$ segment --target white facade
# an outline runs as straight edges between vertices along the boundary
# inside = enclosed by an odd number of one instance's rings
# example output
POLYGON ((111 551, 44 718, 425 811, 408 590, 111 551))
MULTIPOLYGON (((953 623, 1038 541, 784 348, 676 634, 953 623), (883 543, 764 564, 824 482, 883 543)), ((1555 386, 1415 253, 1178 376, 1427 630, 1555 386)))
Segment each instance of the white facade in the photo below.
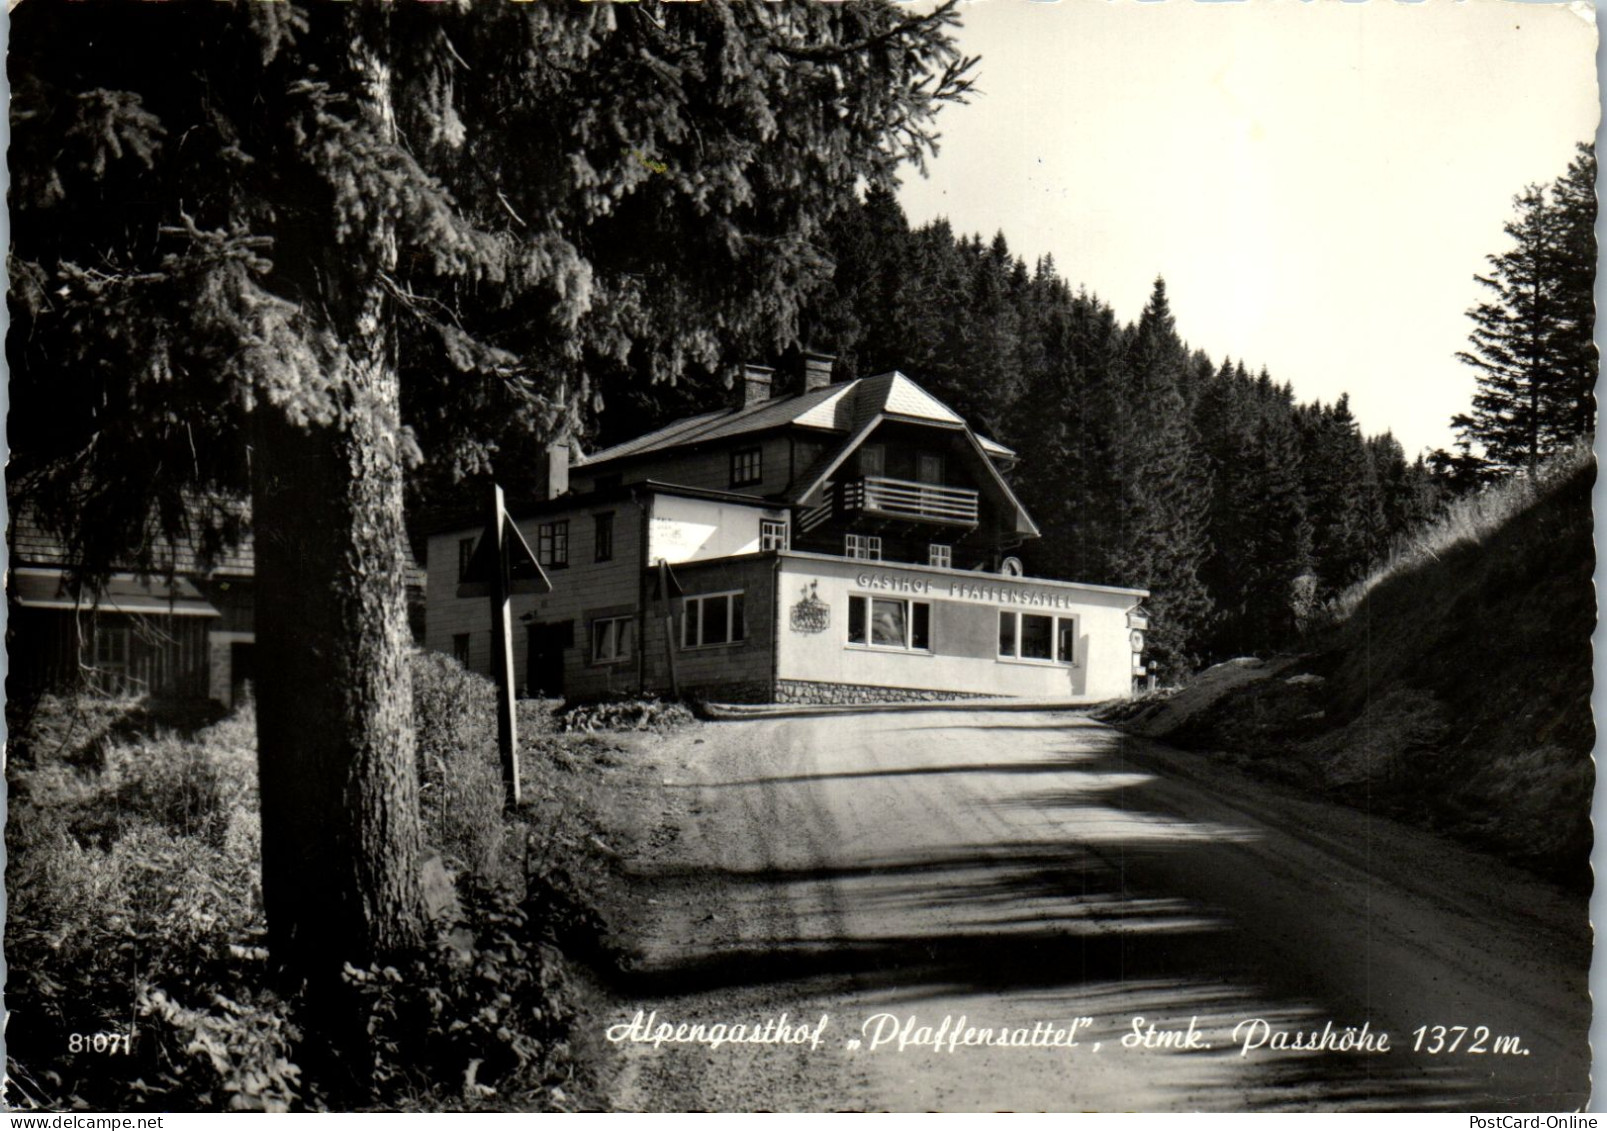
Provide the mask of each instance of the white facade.
POLYGON ((786 521, 786 510, 662 494, 652 498, 647 565, 663 560, 671 564, 756 553, 761 549, 761 527, 765 520, 786 521))
POLYGON ((1145 594, 1141 591, 893 563, 841 560, 820 554, 783 554, 776 651, 778 680, 924 691, 1090 702, 1130 695, 1134 662, 1129 616, 1145 594))

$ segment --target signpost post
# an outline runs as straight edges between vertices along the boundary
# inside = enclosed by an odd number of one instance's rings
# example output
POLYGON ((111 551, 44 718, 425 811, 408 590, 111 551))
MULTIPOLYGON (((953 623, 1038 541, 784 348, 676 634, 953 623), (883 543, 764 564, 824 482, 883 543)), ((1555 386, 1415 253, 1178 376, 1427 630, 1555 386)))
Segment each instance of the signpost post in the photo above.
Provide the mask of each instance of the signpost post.
POLYGON ((551 584, 513 522, 507 516, 502 488, 493 482, 487 523, 456 592, 459 597, 488 596, 492 630, 492 673, 497 689, 498 744, 507 805, 511 808, 520 805, 521 793, 517 755, 517 731, 511 619, 511 595, 550 592, 551 584))
POLYGON ((671 684, 672 695, 678 699, 680 694, 675 657, 675 647, 673 637, 672 597, 678 597, 682 595, 681 587, 670 571, 666 560, 661 557, 658 561, 658 594, 663 620, 666 650, 666 658, 671 684))

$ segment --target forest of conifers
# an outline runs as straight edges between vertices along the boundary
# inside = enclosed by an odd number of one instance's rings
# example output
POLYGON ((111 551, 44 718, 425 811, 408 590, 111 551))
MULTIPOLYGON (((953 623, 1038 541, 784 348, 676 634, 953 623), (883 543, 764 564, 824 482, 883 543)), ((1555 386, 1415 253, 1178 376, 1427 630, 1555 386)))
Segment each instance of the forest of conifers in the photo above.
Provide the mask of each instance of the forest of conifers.
MULTIPOLYGON (((837 379, 898 369, 910 375, 984 433, 1022 453, 1011 482, 1044 534, 1018 551, 1031 575, 1151 588, 1150 659, 1166 677, 1211 660, 1283 647, 1325 600, 1359 578, 1394 537, 1432 513, 1440 491, 1423 459, 1410 461, 1392 436, 1363 437, 1344 397, 1330 405, 1298 403, 1289 385, 1228 359, 1214 360, 1180 340, 1160 278, 1136 324, 1124 324, 1097 295, 1070 287, 1047 256, 1031 267, 1012 254, 1002 233, 990 241, 956 235, 944 220, 912 230, 892 194, 875 190, 834 228, 835 275, 809 308, 805 340, 838 356, 837 379)), ((646 424, 711 407, 722 394, 709 386, 637 386, 604 390, 603 441, 641 432, 646 424)))

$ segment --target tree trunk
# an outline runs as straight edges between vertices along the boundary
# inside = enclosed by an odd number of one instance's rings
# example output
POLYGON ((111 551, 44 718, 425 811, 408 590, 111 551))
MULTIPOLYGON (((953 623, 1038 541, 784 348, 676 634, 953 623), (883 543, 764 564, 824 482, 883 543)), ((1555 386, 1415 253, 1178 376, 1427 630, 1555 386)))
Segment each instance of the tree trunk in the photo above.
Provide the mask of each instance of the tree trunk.
MULTIPOLYGON (((302 309, 320 321, 308 337, 331 369, 333 392, 311 391, 318 412, 259 399, 254 421, 252 468, 257 583, 258 721, 264 895, 274 962, 296 982, 329 987, 346 961, 360 966, 419 941, 423 919, 418 869, 421 835, 413 730, 404 575, 405 547, 399 389, 381 273, 395 268, 395 240, 388 216, 373 216, 362 239, 297 248, 316 269, 317 293, 302 309)), ((354 99, 365 125, 380 132, 393 129, 382 25, 362 25, 371 14, 353 13, 347 60, 354 99)))
MULTIPOLYGON (((257 697, 264 896, 275 962, 301 980, 321 981, 338 974, 343 961, 359 965, 417 941, 421 919, 418 861, 420 838, 403 568, 402 479, 395 435, 380 435, 376 418, 362 413, 337 425, 306 428, 265 406, 259 411, 253 455, 258 681, 257 697)), ((376 363, 365 368, 358 387, 395 406, 397 385, 395 370, 376 363)))

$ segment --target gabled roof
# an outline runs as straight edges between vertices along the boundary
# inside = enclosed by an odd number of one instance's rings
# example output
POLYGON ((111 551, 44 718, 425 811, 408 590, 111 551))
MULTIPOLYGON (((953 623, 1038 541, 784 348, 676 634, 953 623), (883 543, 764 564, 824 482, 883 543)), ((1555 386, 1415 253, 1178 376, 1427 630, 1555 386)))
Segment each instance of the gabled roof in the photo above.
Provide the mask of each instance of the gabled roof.
MULTIPOLYGON (((750 434, 790 425, 853 433, 878 416, 937 423, 952 427, 965 427, 964 419, 899 371, 775 398, 744 408, 727 408, 680 420, 655 431, 581 458, 575 466, 590 468, 619 459, 750 434)), ((990 457, 1014 458, 1016 452, 978 435, 977 440, 990 457)))

